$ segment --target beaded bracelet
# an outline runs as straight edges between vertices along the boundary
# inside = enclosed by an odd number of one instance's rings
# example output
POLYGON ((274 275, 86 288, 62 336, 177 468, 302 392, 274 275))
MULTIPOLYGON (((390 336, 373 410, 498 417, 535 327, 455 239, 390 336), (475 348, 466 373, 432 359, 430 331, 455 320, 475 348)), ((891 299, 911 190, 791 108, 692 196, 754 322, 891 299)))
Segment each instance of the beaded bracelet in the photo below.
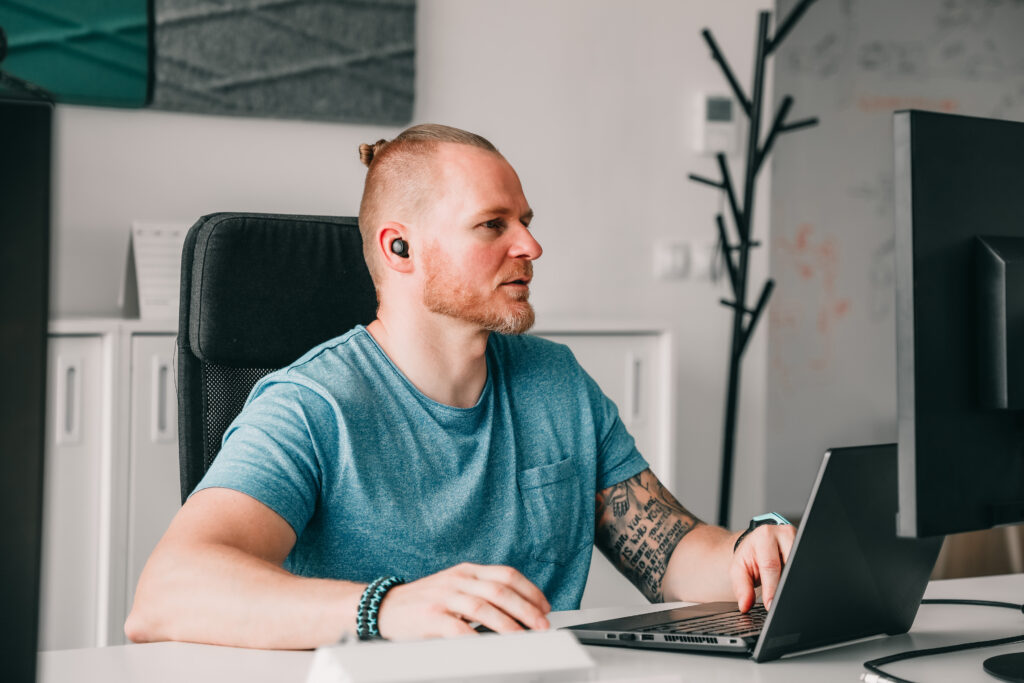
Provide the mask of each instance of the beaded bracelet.
POLYGON ((381 602, 388 591, 398 585, 405 583, 405 580, 394 576, 378 577, 369 584, 362 594, 358 606, 356 625, 357 636, 362 640, 367 640, 380 637, 378 625, 378 615, 381 602))

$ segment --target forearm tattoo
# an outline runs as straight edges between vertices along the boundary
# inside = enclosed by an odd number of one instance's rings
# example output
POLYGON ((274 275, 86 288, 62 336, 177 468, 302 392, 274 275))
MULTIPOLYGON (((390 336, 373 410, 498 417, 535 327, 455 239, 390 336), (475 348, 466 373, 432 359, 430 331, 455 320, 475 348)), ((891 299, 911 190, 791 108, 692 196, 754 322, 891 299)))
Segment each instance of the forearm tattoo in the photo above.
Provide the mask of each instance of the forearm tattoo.
POLYGON ((700 522, 676 500, 648 468, 631 478, 596 494, 596 512, 595 543, 612 563, 652 602, 663 601, 662 584, 670 557, 681 539, 700 522))

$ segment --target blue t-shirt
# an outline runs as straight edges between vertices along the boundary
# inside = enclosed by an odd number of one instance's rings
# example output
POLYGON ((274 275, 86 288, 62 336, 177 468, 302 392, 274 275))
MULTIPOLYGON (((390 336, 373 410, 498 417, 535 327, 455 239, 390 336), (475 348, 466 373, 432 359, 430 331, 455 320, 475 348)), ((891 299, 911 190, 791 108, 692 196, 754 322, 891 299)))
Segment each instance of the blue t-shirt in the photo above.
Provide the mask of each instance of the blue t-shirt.
POLYGON ((486 352, 487 380, 477 404, 469 408, 450 407, 425 397, 395 366, 363 326, 318 346, 290 365, 258 381, 243 410, 224 434, 222 449, 196 490, 220 486, 243 492, 269 506, 290 524, 298 538, 283 567, 298 575, 368 582, 381 575, 399 575, 411 581, 463 562, 514 566, 542 589, 554 609, 578 609, 588 573, 594 536, 595 492, 625 480, 648 467, 619 418, 616 407, 581 368, 567 347, 537 337, 490 334, 486 352))

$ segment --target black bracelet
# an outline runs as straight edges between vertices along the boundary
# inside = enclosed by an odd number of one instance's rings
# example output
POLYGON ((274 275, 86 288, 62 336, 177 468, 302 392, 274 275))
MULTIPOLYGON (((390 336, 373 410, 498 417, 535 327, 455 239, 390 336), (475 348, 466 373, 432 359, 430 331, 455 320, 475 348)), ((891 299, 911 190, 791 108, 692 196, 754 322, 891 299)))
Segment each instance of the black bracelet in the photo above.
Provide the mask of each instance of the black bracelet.
POLYGON ((734 545, 733 552, 735 553, 743 540, 753 531, 760 526, 767 525, 792 525, 786 518, 779 514, 774 512, 769 512, 752 518, 748 527, 737 539, 734 545))
POLYGON ((369 584, 362 594, 358 606, 356 625, 357 636, 362 640, 367 640, 381 637, 378 626, 378 615, 381 602, 388 591, 398 585, 405 583, 405 580, 394 576, 378 577, 369 584))

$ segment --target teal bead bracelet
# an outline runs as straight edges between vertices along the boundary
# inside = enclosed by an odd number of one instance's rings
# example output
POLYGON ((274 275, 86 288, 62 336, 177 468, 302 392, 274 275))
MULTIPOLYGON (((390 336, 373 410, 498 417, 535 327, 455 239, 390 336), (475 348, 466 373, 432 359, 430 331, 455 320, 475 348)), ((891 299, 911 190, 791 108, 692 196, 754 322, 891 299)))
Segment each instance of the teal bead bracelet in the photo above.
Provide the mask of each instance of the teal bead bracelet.
POLYGON ((369 584, 362 594, 358 606, 356 625, 356 632, 360 640, 367 640, 381 637, 378 625, 378 616, 381 603, 386 593, 395 586, 405 583, 405 580, 394 576, 378 577, 369 584))

